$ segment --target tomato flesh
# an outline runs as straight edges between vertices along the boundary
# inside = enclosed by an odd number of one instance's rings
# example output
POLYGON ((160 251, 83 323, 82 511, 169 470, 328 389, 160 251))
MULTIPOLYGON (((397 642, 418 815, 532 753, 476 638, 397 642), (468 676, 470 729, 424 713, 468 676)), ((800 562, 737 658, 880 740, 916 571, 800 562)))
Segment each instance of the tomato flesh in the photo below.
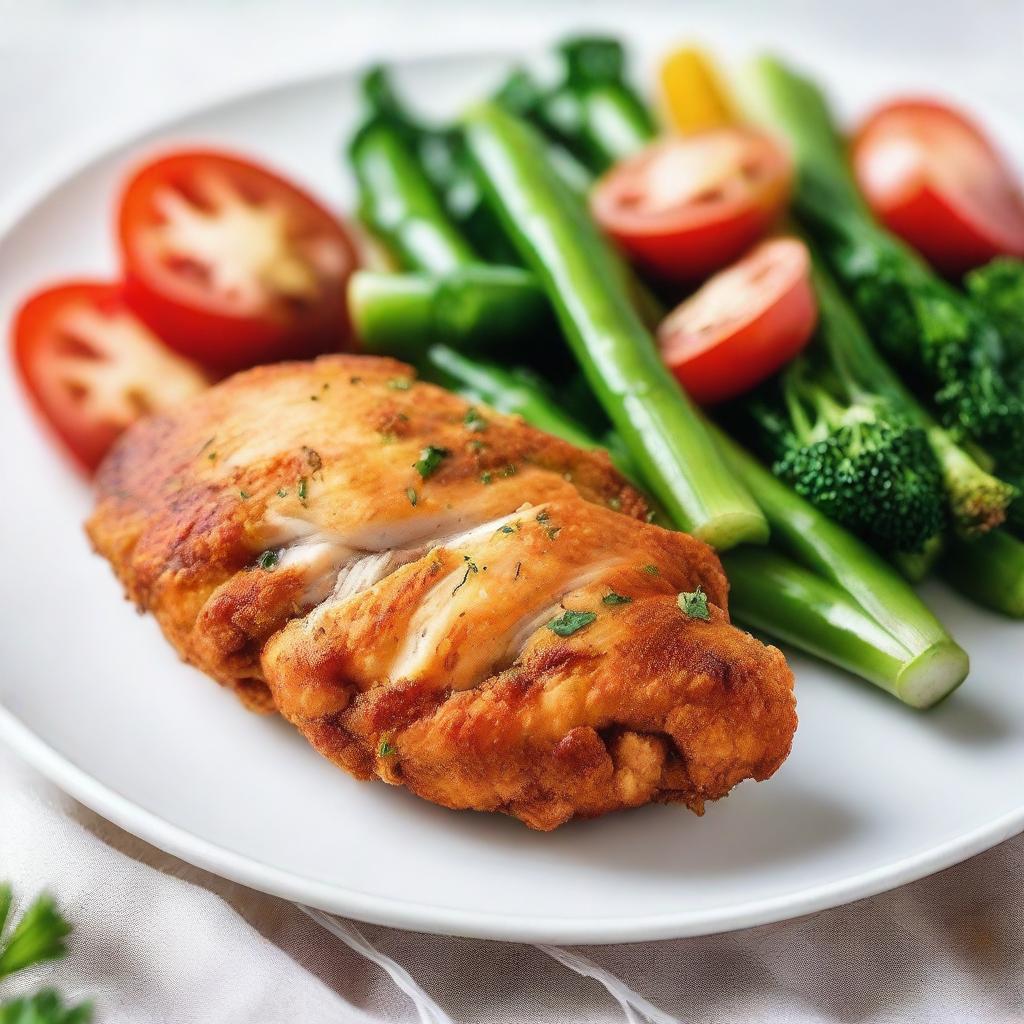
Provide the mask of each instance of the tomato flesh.
POLYGON ((778 238, 761 243, 736 264, 715 275, 664 319, 657 333, 663 359, 692 398, 702 404, 713 404, 743 394, 794 358, 810 339, 817 321, 817 306, 810 279, 810 259, 805 245, 795 238, 778 238))
POLYGON ((728 126, 681 138, 663 139, 614 166, 595 186, 590 205, 599 224, 631 259, 668 281, 694 282, 733 261, 767 232, 788 199, 793 172, 788 156, 772 138, 751 129, 728 126))
POLYGON ((1024 256, 1024 195, 1007 164, 978 126, 956 110, 932 100, 903 100, 886 105, 868 118, 857 133, 853 149, 853 165, 858 184, 876 215, 887 227, 923 254, 938 270, 956 276, 1001 254, 1024 256))
POLYGON ((22 380, 36 408, 78 464, 87 471, 94 470, 118 435, 144 414, 173 406, 206 387, 207 379, 198 368, 165 348, 125 305, 118 285, 76 280, 49 288, 30 296, 15 316, 13 341, 15 360, 22 380))
POLYGON ((311 197, 277 175, 253 163, 231 155, 207 151, 183 151, 159 158, 140 168, 126 184, 119 209, 119 232, 127 301, 150 326, 175 349, 204 364, 222 370, 234 370, 285 358, 304 358, 345 347, 350 337, 344 290, 357 261, 355 246, 343 225, 311 197))

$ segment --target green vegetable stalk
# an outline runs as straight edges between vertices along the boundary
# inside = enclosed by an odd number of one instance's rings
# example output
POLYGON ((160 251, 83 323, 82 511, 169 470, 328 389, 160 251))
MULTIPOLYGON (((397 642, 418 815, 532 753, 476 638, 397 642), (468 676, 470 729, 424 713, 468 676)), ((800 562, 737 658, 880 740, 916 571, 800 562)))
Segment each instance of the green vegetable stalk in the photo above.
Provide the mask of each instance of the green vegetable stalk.
POLYGON ((1024 618, 1024 541, 1000 529, 973 542, 954 539, 939 567, 947 580, 968 597, 984 607, 1015 618, 1024 618))
POLYGON ((762 542, 768 533, 764 518, 742 486, 729 477, 697 414, 661 362, 650 335, 632 306, 619 264, 586 212, 545 160, 544 144, 529 125, 492 102, 472 110, 464 121, 468 150, 476 165, 484 192, 523 258, 545 290, 588 381, 653 491, 676 523, 722 550, 746 541, 762 542))
POLYGON ((450 219, 421 168, 404 132, 394 124, 379 117, 364 123, 349 145, 349 156, 358 184, 360 218, 388 247, 406 268, 440 274, 480 261, 477 255, 450 219))
POLYGON ((766 583, 756 584, 757 564, 736 564, 732 552, 724 559, 730 578, 738 618, 849 668, 914 707, 929 707, 957 687, 968 674, 968 657, 907 583, 885 560, 781 482, 765 467, 722 432, 714 433, 731 471, 742 480, 763 509, 772 530, 771 547, 787 552, 801 568, 801 573, 789 572, 786 594, 778 594, 778 607, 772 601, 773 589, 766 583), (833 588, 846 598, 831 610, 827 599, 833 588), (828 644, 837 642, 836 628, 848 638, 830 656, 828 644), (875 627, 869 628, 849 611, 851 602, 875 627), (779 616, 774 626, 767 616, 779 616), (884 643, 879 630, 890 638, 884 643), (853 662, 839 661, 852 655, 853 662), (814 582, 802 574, 811 572, 814 582))
POLYGON ((554 336, 555 324, 547 298, 537 287, 532 274, 520 268, 475 263, 455 268, 444 274, 410 273, 395 274, 357 270, 348 284, 348 302, 351 321, 364 351, 413 360, 430 343, 442 340, 464 351, 492 351, 516 345, 520 356, 531 343, 554 336))
POLYGON ((564 42, 558 49, 563 63, 563 79, 554 90, 534 97, 532 103, 523 89, 509 97, 506 84, 506 100, 520 104, 521 111, 557 138, 590 167, 599 173, 620 159, 641 149, 654 137, 656 129, 646 105, 626 80, 624 48, 620 42, 612 38, 585 37, 564 42))

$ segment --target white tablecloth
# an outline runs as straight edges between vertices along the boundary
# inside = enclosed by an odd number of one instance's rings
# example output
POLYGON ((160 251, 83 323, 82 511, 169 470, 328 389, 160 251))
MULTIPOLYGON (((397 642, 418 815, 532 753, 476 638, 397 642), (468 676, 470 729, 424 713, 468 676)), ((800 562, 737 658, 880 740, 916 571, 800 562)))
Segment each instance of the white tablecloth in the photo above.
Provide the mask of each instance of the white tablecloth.
POLYGON ((706 938, 604 947, 546 948, 413 934, 375 926, 337 924, 339 938, 292 906, 190 867, 131 837, 67 798, 0 749, 0 877, 11 878, 24 898, 47 886, 75 925, 69 958, 26 974, 22 988, 51 983, 67 995, 93 998, 101 1024, 356 1024, 369 1021, 477 1024, 640 1024, 783 1024, 898 1022, 902 1024, 1008 1024, 1024 1018, 1024 837, 1009 841, 989 853, 895 892, 786 923, 706 938))
MULTIPOLYGON (((100 1022, 183 1024, 187 1022, 488 1022, 789 1022, 1007 1022, 1024 1020, 1024 839, 1013 840, 970 862, 890 894, 789 923, 716 937, 613 947, 543 948, 427 936, 308 917, 295 907, 195 870, 136 840, 72 802, 0 748, 0 879, 11 879, 22 899, 49 887, 76 928, 67 960, 29 972, 12 990, 54 983, 65 995, 94 998, 100 1022)), ((376 0, 372 3, 163 0, 0 0, 0 205, 10 203, 50 165, 118 137, 166 111, 301 69, 324 69, 354 54, 396 54, 405 49, 537 44, 571 27, 623 24, 670 39, 727 22, 753 43, 829 40, 828 45, 899 62, 923 81, 949 79, 1020 109, 1024 104, 1024 6, 1020 0, 822 3, 794 0, 761 3, 547 2, 524 0, 502 5, 450 0, 376 0)))

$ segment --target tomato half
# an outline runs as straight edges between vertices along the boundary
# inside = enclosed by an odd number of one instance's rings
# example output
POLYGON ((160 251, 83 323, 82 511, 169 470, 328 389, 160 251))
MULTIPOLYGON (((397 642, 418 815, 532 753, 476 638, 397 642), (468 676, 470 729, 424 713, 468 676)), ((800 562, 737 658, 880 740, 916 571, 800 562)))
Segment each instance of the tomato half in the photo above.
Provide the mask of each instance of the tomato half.
POLYGON ((771 137, 749 128, 725 127, 681 138, 663 139, 617 164, 597 182, 591 197, 591 210, 601 226, 630 258, 667 280, 695 282, 736 259, 766 232, 788 200, 793 170, 787 153, 771 137))
POLYGON ((1024 197, 1011 169, 980 128, 963 114, 934 100, 907 99, 889 104, 874 112, 859 129, 853 148, 853 165, 859 186, 879 219, 945 273, 956 276, 1001 254, 1024 256, 1024 197))
POLYGON ((75 280, 33 294, 20 308, 14 322, 13 344, 16 366, 35 406, 82 468, 94 470, 116 437, 142 415, 172 406, 207 387, 207 380, 199 369, 164 347, 126 306, 117 285, 75 280))
POLYGON ((310 196, 272 172, 238 157, 211 151, 181 151, 155 160, 140 168, 125 184, 118 216, 127 301, 161 338, 180 352, 212 368, 233 370, 287 358, 304 358, 346 346, 349 334, 345 297, 347 279, 357 263, 355 247, 342 224, 310 196))
POLYGON ((810 258, 804 243, 794 238, 778 238, 761 243, 736 264, 715 275, 664 319, 657 333, 663 359, 692 398, 702 404, 711 404, 738 396, 779 370, 808 343, 817 321, 817 306, 810 278, 810 258))

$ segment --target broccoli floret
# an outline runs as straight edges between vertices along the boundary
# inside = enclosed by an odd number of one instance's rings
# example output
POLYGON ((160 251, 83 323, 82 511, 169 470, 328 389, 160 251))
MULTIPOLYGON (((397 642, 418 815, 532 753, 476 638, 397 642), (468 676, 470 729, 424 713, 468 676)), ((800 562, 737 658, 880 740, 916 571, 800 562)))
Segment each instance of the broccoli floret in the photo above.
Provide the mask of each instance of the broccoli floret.
POLYGON ((944 491, 941 471, 924 428, 899 415, 886 400, 848 387, 833 374, 816 369, 805 356, 783 371, 776 385, 750 406, 765 453, 774 460, 773 472, 828 515, 882 551, 918 554, 941 532, 944 524, 944 491))
POLYGON ((959 440, 971 440, 993 455, 1000 467, 1024 465, 1024 396, 1008 377, 1007 348, 996 324, 978 303, 937 276, 901 243, 851 211, 840 212, 811 201, 800 208, 822 242, 827 258, 880 347, 928 396, 942 424, 959 440))
POLYGON ((1024 370, 1024 290, 1024 261, 1010 257, 999 257, 966 275, 964 282, 967 292, 975 302, 988 316, 1000 332, 1008 360, 1020 375, 1024 370))

